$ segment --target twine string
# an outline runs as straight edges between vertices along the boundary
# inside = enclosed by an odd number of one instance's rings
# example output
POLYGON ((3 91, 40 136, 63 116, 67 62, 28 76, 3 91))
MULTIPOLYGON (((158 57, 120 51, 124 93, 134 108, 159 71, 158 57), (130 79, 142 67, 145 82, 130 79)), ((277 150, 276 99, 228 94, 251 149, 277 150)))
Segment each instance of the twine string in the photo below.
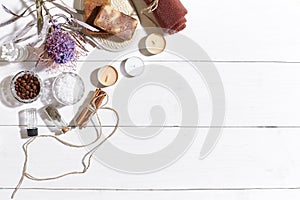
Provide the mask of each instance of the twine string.
POLYGON ((150 13, 157 9, 158 7, 159 0, 153 0, 148 7, 147 7, 142 10, 141 9, 141 14, 145 14, 143 13, 147 11, 149 13, 150 13))
POLYGON ((91 159, 93 155, 101 145, 109 139, 116 131, 119 125, 119 117, 118 112, 114 109, 106 106, 109 100, 107 95, 107 97, 106 102, 97 109, 95 102, 98 98, 102 97, 102 95, 99 96, 94 98, 89 109, 93 110, 94 116, 96 116, 96 121, 97 121, 99 125, 99 129, 97 132, 97 136, 95 140, 87 144, 81 145, 73 144, 60 139, 58 137, 51 135, 41 135, 30 138, 28 141, 23 144, 23 149, 25 156, 24 164, 23 165, 22 174, 20 179, 11 196, 11 199, 13 199, 16 193, 20 188, 23 182, 25 177, 31 180, 38 181, 43 181, 59 179, 68 175, 81 174, 85 173, 89 168, 91 164, 91 159), (27 167, 29 156, 28 151, 29 145, 33 143, 36 139, 41 138, 51 138, 66 146, 76 148, 81 148, 90 146, 94 144, 100 140, 102 133, 102 126, 100 118, 97 112, 97 110, 107 110, 112 111, 115 115, 117 119, 114 128, 110 134, 106 137, 98 144, 86 153, 83 157, 81 162, 83 167, 84 168, 80 171, 75 171, 66 173, 58 176, 52 177, 39 178, 27 173, 27 167))
POLYGON ((149 14, 156 10, 158 7, 159 0, 153 0, 148 7, 145 8, 140 11, 141 14, 143 15, 156 26, 159 27, 160 25, 153 19, 149 16, 149 14))

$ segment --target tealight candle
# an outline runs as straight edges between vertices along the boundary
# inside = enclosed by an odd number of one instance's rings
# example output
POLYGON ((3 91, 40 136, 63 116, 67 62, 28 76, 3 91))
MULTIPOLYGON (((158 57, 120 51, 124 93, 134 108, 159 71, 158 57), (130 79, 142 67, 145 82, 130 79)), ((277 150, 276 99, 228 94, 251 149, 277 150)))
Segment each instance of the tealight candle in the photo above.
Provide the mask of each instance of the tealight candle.
POLYGON ((125 60, 123 65, 124 69, 125 72, 129 75, 133 77, 138 76, 142 74, 144 70, 144 63, 142 59, 134 56, 135 57, 131 57, 125 60))
POLYGON ((166 45, 166 41, 162 35, 155 33, 151 33, 153 34, 148 35, 145 41, 145 46, 148 52, 154 55, 161 53, 165 49, 166 45))
POLYGON ((106 67, 101 67, 98 72, 98 81, 104 86, 110 86, 114 84, 115 84, 118 79, 118 73, 116 69, 114 67, 110 66, 104 66, 106 67))

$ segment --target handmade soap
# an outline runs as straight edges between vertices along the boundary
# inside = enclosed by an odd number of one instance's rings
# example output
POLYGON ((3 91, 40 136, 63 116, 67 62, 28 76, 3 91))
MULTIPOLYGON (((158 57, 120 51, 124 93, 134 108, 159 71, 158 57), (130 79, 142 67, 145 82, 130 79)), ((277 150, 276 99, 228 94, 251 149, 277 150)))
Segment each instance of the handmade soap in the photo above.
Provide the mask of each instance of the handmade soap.
MULTIPOLYGON (((86 23, 92 26, 94 26, 94 21, 102 5, 110 5, 110 0, 85 0, 84 3, 84 19, 86 23)), ((108 34, 104 31, 96 32, 88 30, 85 31, 88 33, 94 35, 99 35, 108 34)))
POLYGON ((132 37, 134 33, 137 26, 137 20, 121 12, 114 9, 110 6, 109 5, 105 5, 100 8, 100 9, 98 14, 96 18, 95 17, 94 25, 109 33, 113 34, 120 38, 124 40, 130 40, 132 37))

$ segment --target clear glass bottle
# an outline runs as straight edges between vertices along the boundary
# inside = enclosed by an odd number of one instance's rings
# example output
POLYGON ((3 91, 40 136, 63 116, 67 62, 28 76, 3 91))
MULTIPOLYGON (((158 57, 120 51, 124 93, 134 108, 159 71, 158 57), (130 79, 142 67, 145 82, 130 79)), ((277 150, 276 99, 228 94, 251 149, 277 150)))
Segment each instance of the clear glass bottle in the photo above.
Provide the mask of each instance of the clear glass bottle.
POLYGON ((59 130, 63 133, 65 133, 69 131, 69 129, 67 123, 63 120, 56 107, 52 105, 47 105, 49 106, 46 106, 44 110, 45 110, 46 113, 49 118, 59 130))
POLYGON ((27 130, 27 134, 29 137, 33 137, 38 135, 37 120, 37 113, 36 108, 27 108, 29 109, 25 109, 25 122, 27 126, 26 128, 27 130))

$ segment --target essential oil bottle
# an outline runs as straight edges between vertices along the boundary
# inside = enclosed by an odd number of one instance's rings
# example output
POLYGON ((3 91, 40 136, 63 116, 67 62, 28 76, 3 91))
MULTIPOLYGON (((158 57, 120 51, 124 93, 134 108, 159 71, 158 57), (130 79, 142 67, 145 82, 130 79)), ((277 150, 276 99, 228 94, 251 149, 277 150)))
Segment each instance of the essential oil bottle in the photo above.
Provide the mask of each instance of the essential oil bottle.
POLYGON ((33 137, 38 135, 37 120, 37 113, 36 108, 27 108, 29 109, 25 109, 25 122, 27 126, 26 128, 27 132, 27 134, 29 137, 33 137))
POLYGON ((65 133, 69 131, 68 125, 67 124, 62 118, 56 107, 52 105, 47 105, 49 106, 46 106, 44 110, 45 110, 46 113, 49 118, 59 130, 63 133, 65 133))

